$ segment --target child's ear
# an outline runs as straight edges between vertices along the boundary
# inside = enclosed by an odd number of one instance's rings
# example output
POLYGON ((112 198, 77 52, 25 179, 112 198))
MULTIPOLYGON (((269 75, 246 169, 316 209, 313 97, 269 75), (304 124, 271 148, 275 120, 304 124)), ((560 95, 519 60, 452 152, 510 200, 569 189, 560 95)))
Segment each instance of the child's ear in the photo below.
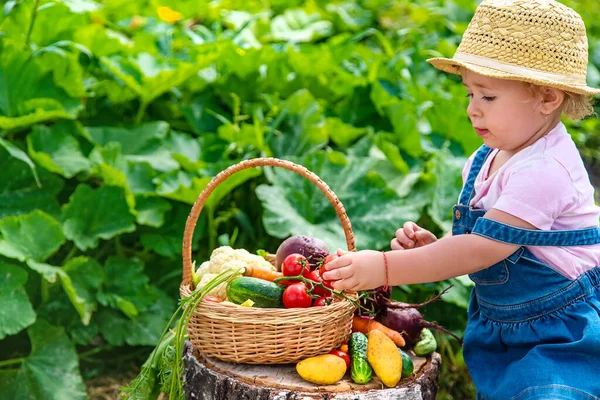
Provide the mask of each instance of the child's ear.
POLYGON ((544 115, 548 115, 555 111, 561 106, 563 102, 565 97, 565 93, 561 90, 547 87, 543 87, 540 91, 541 97, 540 110, 544 115))

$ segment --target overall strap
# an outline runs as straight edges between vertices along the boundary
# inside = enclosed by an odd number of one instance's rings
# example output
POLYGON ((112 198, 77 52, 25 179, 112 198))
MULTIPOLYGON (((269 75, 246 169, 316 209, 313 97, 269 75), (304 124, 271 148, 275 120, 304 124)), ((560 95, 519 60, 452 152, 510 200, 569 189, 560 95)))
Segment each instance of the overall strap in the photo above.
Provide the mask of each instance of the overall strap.
POLYGON ((574 230, 534 230, 515 227, 496 221, 482 217, 477 219, 472 231, 473 234, 477 234, 495 240, 507 243, 523 246, 580 246, 600 244, 600 228, 596 227, 574 230))
POLYGON ((484 144, 477 151, 473 160, 468 176, 467 180, 461 192, 459 199, 459 204, 466 206, 469 206, 469 203, 472 198, 474 194, 474 183, 476 178, 484 163, 491 151, 491 149, 484 144))

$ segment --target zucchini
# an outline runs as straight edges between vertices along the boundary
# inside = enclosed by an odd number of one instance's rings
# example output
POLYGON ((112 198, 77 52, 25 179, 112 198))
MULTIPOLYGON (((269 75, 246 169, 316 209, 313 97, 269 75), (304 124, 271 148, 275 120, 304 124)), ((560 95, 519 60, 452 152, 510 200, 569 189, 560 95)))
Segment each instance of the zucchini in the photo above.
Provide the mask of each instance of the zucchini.
POLYGON ((435 338, 432 332, 428 328, 423 328, 418 339, 413 348, 414 353, 418 356, 424 356, 429 354, 435 351, 437 347, 437 343, 435 338))
POLYGON ((282 298, 284 289, 277 284, 261 279, 243 276, 235 278, 229 282, 226 289, 228 298, 232 303, 241 304, 248 300, 253 301, 253 307, 266 308, 283 308, 282 298))
POLYGON ((365 384, 371 381, 373 371, 367 359, 367 349, 368 341, 367 336, 359 332, 352 333, 348 344, 351 361, 351 379, 358 384, 365 384))
POLYGON ((413 373, 414 369, 414 365, 412 360, 410 356, 405 352, 399 348, 400 353, 402 358, 402 369, 401 378, 405 378, 409 376, 413 373))

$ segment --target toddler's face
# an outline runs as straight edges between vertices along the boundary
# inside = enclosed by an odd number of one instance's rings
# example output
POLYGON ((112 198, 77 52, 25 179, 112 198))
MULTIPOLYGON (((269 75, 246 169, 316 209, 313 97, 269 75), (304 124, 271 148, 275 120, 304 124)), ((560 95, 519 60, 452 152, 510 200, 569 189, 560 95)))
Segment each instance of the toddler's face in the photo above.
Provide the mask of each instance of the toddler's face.
POLYGON ((462 70, 463 84, 467 90, 470 100, 467 112, 476 132, 488 147, 496 148, 507 151, 518 151, 529 145, 528 141, 542 129, 545 119, 540 110, 540 99, 536 98, 523 82, 498 79, 484 76, 468 70, 462 70))

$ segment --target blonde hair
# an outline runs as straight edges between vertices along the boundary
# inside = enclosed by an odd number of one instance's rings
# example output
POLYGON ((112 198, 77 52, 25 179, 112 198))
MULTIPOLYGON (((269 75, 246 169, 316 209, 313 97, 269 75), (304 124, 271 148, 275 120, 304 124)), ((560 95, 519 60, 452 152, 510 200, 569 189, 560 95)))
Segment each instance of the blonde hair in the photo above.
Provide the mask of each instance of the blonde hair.
MULTIPOLYGON (((578 94, 562 90, 565 96, 562 105, 562 113, 572 120, 577 121, 594 114, 594 100, 593 95, 578 94)), ((541 95, 542 86, 533 83, 525 82, 524 83, 528 89, 529 89, 533 96, 541 95)))

